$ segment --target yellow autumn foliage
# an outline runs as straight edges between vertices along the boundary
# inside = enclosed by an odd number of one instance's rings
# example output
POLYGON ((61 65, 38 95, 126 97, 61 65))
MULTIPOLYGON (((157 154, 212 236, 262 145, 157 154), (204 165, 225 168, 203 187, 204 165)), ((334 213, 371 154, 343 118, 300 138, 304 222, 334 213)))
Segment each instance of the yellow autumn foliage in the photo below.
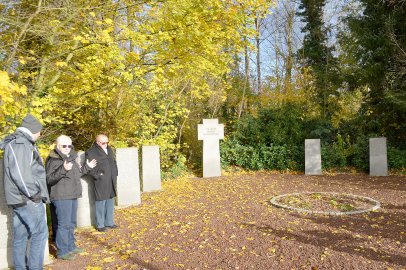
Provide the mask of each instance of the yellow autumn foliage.
POLYGON ((11 21, 18 23, 24 14, 34 14, 26 29, 10 25, 10 32, 4 32, 0 39, 5 44, 16 44, 14 32, 24 31, 24 39, 18 41, 19 48, 13 52, 3 52, 5 56, 3 66, 16 69, 15 81, 27 86, 19 88, 10 82, 2 97, 2 118, 0 123, 4 133, 9 132, 18 119, 12 115, 20 114, 22 108, 42 115, 46 128, 43 138, 45 150, 59 134, 63 133, 72 137, 75 144, 79 149, 86 149, 94 139, 95 135, 102 132, 109 136, 113 146, 120 147, 148 144, 160 145, 162 152, 162 164, 164 168, 176 162, 180 151, 182 130, 189 125, 187 120, 197 104, 207 103, 217 108, 226 100, 226 90, 229 86, 225 75, 230 72, 234 56, 243 51, 247 37, 255 34, 251 26, 257 14, 266 14, 271 2, 263 0, 241 0, 237 1, 211 0, 194 1, 190 0, 148 1, 142 4, 127 0, 114 1, 106 7, 101 0, 75 0, 57 8, 51 3, 44 3, 40 6, 17 4, 3 14, 11 21), (26 100, 18 99, 23 93, 23 89, 26 100), (42 11, 36 14, 36 8, 42 11))
POLYGON ((15 120, 19 118, 24 114, 25 110, 25 98, 27 94, 27 89, 24 85, 21 86, 11 81, 8 73, 0 70, 0 126, 2 127, 0 135, 3 136, 14 130, 16 128, 15 124, 15 120))

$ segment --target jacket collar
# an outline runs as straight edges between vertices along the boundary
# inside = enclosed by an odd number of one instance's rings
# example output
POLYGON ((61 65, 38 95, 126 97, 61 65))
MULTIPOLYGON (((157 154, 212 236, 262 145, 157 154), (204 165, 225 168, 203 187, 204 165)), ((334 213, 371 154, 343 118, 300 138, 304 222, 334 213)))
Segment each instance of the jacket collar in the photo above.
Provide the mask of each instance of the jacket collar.
MULTIPOLYGON (((103 153, 107 153, 103 150, 103 148, 99 146, 95 141, 93 144, 93 147, 103 153)), ((107 146, 107 152, 110 153, 109 148, 109 146, 107 146)))
POLYGON ((63 154, 59 149, 55 148, 56 149, 51 150, 49 154, 49 157, 59 159, 70 161, 75 160, 77 157, 77 152, 75 150, 71 149, 69 156, 63 154))
POLYGON ((21 131, 25 134, 29 135, 30 139, 31 139, 30 141, 34 142, 34 140, 33 133, 28 129, 24 127, 19 127, 18 126, 17 131, 21 131))
POLYGON ((32 132, 26 133, 24 129, 18 128, 14 133, 10 134, 3 139, 0 143, 0 149, 4 149, 8 143, 9 143, 14 140, 16 140, 17 143, 23 143, 23 141, 27 140, 32 144, 33 144, 34 146, 35 142, 31 135, 28 133, 30 133, 32 132))

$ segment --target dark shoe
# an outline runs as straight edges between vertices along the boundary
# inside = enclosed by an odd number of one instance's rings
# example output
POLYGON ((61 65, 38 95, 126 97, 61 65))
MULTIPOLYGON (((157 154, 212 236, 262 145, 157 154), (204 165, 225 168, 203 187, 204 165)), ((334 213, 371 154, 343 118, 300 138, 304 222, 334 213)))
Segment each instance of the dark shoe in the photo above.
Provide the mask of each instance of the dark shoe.
POLYGON ((115 229, 119 228, 119 226, 115 224, 111 226, 106 226, 110 229, 115 229))
POLYGON ((76 254, 83 253, 84 251, 84 249, 77 247, 72 251, 71 252, 71 253, 76 254))
POLYGON ((105 227, 101 227, 103 228, 97 228, 97 231, 102 232, 106 232, 107 230, 107 228, 105 227))
POLYGON ((66 254, 62 256, 58 256, 58 259, 65 260, 73 260, 75 257, 75 255, 71 253, 67 253, 69 254, 66 254))

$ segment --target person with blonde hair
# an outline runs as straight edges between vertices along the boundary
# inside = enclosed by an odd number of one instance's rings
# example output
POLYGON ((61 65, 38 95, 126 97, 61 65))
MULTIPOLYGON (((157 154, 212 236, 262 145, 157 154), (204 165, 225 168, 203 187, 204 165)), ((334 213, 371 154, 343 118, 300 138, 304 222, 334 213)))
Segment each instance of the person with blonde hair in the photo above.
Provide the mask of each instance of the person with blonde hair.
POLYGON ((82 167, 77 153, 73 148, 72 142, 71 138, 65 135, 60 135, 56 141, 56 147, 50 152, 46 162, 46 171, 47 181, 49 188, 50 199, 55 209, 57 225, 55 241, 57 249, 57 258, 68 260, 74 259, 75 254, 83 251, 81 248, 77 247, 75 242, 74 231, 77 221, 77 199, 82 196, 82 188, 80 180, 81 176, 85 174, 95 167, 98 161, 94 160, 90 161, 87 160, 82 167))

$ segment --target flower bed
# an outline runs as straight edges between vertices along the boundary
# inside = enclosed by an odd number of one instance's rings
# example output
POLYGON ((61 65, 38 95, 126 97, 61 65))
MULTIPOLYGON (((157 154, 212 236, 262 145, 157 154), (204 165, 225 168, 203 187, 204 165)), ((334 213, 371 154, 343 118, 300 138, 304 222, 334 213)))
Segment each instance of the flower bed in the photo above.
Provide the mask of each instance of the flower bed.
POLYGON ((278 207, 309 213, 335 215, 340 215, 357 214, 375 210, 380 207, 380 203, 373 199, 367 197, 349 194, 326 192, 305 192, 301 193, 285 194, 273 197, 271 200, 271 204, 278 207))

